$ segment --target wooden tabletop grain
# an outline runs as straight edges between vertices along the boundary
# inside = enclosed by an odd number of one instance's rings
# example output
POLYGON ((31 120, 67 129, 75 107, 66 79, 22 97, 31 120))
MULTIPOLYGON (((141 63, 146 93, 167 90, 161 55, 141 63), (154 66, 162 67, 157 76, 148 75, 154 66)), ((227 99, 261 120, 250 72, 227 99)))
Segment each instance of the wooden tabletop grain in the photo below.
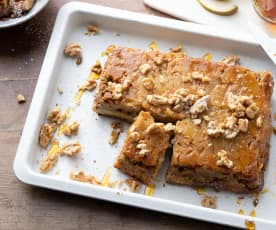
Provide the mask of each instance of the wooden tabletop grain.
MULTIPOLYGON (((52 0, 40 14, 30 21, 22 25, 0 31, 0 150, 0 230, 19 229, 73 229, 156 229, 160 230, 169 229, 201 229, 234 229, 232 228, 191 219, 126 206, 103 201, 35 187, 21 183, 15 176, 13 172, 13 162, 16 151, 37 80, 56 16, 59 9, 62 5, 70 1, 62 0, 56 1, 52 0), (18 104, 15 97, 19 92, 26 96, 26 103, 18 104)), ((87 2, 149 14, 165 16, 145 6, 142 0, 91 0, 87 2)))

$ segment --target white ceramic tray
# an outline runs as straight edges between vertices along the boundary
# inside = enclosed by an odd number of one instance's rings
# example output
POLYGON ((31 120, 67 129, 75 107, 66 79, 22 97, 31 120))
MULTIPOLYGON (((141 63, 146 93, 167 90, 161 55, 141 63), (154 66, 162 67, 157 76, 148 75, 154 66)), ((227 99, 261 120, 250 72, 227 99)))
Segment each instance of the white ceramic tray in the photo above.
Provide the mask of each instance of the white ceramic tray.
MULTIPOLYGON (((271 152, 269 164, 265 174, 265 187, 269 191, 259 196, 259 203, 257 207, 252 205, 253 196, 244 196, 240 204, 237 204, 238 195, 225 192, 216 192, 206 189, 206 194, 217 196, 217 209, 204 208, 200 204, 202 197, 193 188, 182 186, 175 186, 167 184, 163 187, 167 165, 158 176, 153 196, 144 195, 145 186, 137 193, 130 193, 125 185, 121 188, 108 188, 69 180, 70 171, 82 170, 101 179, 108 168, 111 167, 111 174, 110 181, 123 180, 127 177, 112 166, 120 150, 125 134, 121 135, 117 146, 109 146, 108 139, 111 131, 110 124, 114 119, 99 116, 91 110, 95 92, 85 92, 82 98, 80 106, 74 106, 73 100, 78 88, 89 76, 91 66, 100 58, 104 62, 101 54, 110 44, 147 49, 150 42, 157 41, 161 51, 167 51, 170 47, 174 47, 179 43, 183 43, 184 49, 189 55, 199 57, 207 52, 211 52, 214 60, 219 60, 229 54, 236 54, 240 56, 242 64, 256 70, 269 69, 276 76, 276 68, 259 46, 248 37, 242 37, 236 33, 218 31, 214 28, 173 20, 97 6, 89 4, 73 2, 65 5, 59 13, 33 98, 14 163, 14 170, 17 177, 25 183, 81 195, 179 215, 239 227, 245 227, 245 220, 254 220, 257 229, 276 229, 276 214, 275 210, 276 196, 276 189, 275 178, 276 174, 275 137, 271 138, 271 152), (63 111, 70 106, 76 108, 71 111, 71 120, 78 120, 80 124, 79 134, 71 139, 79 139, 83 147, 82 152, 75 158, 61 157, 55 167, 48 174, 40 174, 39 169, 40 162, 46 155, 46 151, 40 148, 38 144, 38 135, 41 124, 45 122, 48 113, 57 103, 63 111), (64 57, 63 48, 70 42, 79 42, 83 48, 83 63, 77 67, 74 60, 64 57), (88 23, 98 24, 100 32, 97 36, 88 36, 84 34, 88 23), (65 92, 60 96, 56 90, 59 85, 65 92), (254 219, 249 214, 254 209, 257 215, 254 219), (245 215, 237 214, 240 209, 244 210, 245 215), (120 32, 120 36, 115 35, 120 32)), ((273 94, 272 107, 276 111, 275 93, 273 94)), ((57 137, 62 144, 69 138, 62 137, 57 137)))

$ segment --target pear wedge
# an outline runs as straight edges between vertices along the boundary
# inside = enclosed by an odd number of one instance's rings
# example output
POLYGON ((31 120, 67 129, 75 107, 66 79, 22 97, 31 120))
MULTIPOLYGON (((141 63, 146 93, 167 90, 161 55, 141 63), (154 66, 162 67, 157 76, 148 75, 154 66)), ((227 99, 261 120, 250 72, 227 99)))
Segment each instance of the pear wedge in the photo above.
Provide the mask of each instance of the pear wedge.
POLYGON ((238 8, 238 6, 234 4, 234 3, 230 1, 212 0, 198 0, 199 4, 205 9, 210 12, 218 15, 227 16, 231 15, 237 12, 238 8))

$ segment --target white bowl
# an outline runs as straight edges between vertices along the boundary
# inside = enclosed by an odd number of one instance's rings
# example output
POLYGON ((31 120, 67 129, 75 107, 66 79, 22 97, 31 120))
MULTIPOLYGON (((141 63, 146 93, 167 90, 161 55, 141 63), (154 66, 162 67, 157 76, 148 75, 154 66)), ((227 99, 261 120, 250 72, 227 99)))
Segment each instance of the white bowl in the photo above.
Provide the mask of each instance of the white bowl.
POLYGON ((24 15, 22 17, 16 18, 11 18, 5 21, 1 21, 0 19, 0 29, 6 28, 18 25, 30 19, 40 12, 47 4, 50 1, 48 0, 36 0, 36 1, 32 9, 24 15))

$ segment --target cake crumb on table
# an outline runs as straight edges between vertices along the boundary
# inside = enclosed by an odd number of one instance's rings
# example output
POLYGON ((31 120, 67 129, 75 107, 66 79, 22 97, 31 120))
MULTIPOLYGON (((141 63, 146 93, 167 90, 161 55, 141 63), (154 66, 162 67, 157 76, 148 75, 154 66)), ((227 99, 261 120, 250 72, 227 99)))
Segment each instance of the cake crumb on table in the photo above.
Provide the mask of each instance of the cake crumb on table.
POLYGON ((16 98, 19 105, 20 104, 27 102, 26 101, 26 100, 24 96, 25 95, 19 94, 18 94, 16 98))
POLYGON ((216 209, 217 205, 216 203, 217 199, 215 196, 204 195, 203 199, 201 201, 201 205, 204 207, 215 209, 216 209))

